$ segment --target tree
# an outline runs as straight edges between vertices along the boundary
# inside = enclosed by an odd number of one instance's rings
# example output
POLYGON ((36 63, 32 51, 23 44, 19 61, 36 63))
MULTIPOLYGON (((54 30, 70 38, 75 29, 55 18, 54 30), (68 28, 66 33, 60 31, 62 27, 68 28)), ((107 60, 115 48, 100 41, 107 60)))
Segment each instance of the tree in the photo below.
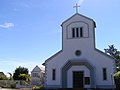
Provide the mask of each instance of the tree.
POLYGON ((11 73, 9 72, 8 71, 9 77, 10 75, 9 80, 13 80, 13 77, 11 73))
POLYGON ((110 56, 115 57, 117 56, 119 51, 116 49, 114 45, 108 45, 109 48, 103 50, 105 50, 105 53, 109 54, 110 56))
POLYGON ((5 76, 7 75, 3 75, 5 74, 1 72, 0 75, 0 80, 6 80, 9 79, 5 76))
POLYGON ((105 50, 105 54, 106 53, 111 56, 115 58, 116 60, 116 62, 115 60, 118 71, 120 68, 120 51, 117 50, 114 45, 108 45, 108 48, 103 50, 105 50))
POLYGON ((118 71, 118 72, 114 74, 114 77, 117 90, 120 90, 120 71, 118 71))
POLYGON ((13 75, 13 79, 16 80, 24 80, 22 79, 24 78, 19 75, 24 74, 28 75, 28 71, 29 72, 27 68, 21 67, 19 65, 19 67, 15 69, 15 71, 13 75))
POLYGON ((20 80, 30 81, 30 75, 26 74, 20 74, 20 76, 18 76, 22 79, 20 80))

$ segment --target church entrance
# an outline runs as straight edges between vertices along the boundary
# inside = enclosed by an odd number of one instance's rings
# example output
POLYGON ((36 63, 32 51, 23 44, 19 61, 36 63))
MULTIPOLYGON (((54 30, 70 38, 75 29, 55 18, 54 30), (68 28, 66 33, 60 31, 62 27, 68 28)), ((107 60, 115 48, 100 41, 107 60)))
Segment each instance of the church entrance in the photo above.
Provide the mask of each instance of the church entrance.
POLYGON ((94 88, 95 86, 94 79, 95 81, 94 74, 94 68, 88 61, 84 60, 71 60, 67 62, 66 65, 65 64, 62 68, 62 78, 61 85, 62 83, 62 88, 94 88))
POLYGON ((82 71, 74 71, 73 74, 73 88, 83 88, 84 86, 83 82, 84 72, 82 71))

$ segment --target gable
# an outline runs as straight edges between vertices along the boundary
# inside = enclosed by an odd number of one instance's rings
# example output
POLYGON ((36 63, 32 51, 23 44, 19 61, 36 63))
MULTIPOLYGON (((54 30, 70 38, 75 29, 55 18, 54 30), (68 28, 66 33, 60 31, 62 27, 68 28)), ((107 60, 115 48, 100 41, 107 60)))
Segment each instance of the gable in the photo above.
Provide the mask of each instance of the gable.
POLYGON ((34 72, 38 72, 43 71, 37 66, 31 71, 34 72))
POLYGON ((68 24, 71 22, 75 21, 73 20, 78 21, 80 19, 81 20, 89 22, 93 22, 94 26, 95 29, 96 25, 96 24, 94 20, 85 16, 82 15, 78 13, 75 14, 66 20, 60 25, 62 26, 68 24))

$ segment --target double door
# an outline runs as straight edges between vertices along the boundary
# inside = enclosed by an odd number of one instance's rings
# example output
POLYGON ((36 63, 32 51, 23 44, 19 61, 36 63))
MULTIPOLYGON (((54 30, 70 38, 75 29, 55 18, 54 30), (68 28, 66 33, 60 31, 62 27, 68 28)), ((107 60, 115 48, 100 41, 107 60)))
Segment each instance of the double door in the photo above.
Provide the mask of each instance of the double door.
POLYGON ((73 74, 73 88, 84 88, 83 77, 84 79, 84 72, 82 71, 74 71, 73 74))

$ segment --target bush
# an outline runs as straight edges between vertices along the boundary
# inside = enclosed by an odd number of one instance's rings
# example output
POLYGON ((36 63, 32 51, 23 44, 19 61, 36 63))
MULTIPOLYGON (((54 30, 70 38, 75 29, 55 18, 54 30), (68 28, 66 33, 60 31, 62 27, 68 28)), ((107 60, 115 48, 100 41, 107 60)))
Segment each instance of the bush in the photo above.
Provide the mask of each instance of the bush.
POLYGON ((16 83, 11 83, 10 87, 12 88, 16 88, 16 83))
POLYGON ((43 90, 43 86, 33 86, 33 90, 43 90))
POLYGON ((120 71, 116 73, 115 72, 114 76, 116 87, 117 90, 120 90, 120 71))
POLYGON ((0 80, 8 80, 8 78, 4 75, 0 74, 0 80))

